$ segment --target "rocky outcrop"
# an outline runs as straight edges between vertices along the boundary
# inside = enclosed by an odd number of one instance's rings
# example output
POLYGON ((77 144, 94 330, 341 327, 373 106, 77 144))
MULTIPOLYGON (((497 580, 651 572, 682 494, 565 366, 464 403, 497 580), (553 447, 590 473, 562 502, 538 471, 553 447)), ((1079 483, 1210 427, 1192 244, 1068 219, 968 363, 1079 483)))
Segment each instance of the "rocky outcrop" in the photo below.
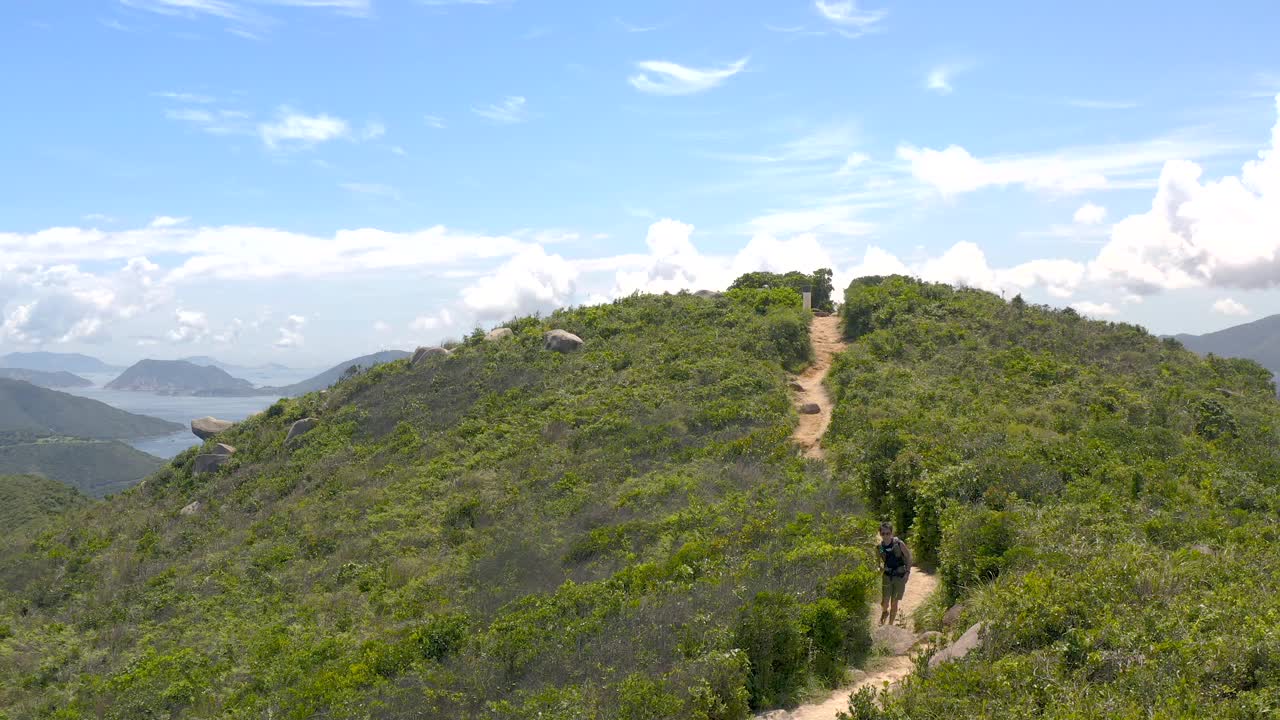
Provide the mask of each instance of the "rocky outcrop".
POLYGON ((180 515, 187 516, 197 514, 204 507, 200 501, 193 501, 193 502, 184 507, 179 511, 180 515))
POLYGON ((210 438, 233 427, 235 423, 206 416, 202 418, 196 419, 191 421, 191 429, 194 435, 200 439, 205 440, 210 438))
POLYGON ((982 643, 981 635, 985 627, 984 623, 979 622, 970 627, 964 634, 953 643, 932 656, 929 661, 930 668, 934 668, 945 662, 962 659, 974 650, 980 647, 982 643))
POLYGON ((805 390, 804 386, 797 382, 793 381, 788 384, 790 389, 796 392, 802 392, 805 390))
POLYGON ((415 350, 411 360, 411 366, 416 366, 425 358, 433 356, 442 355, 446 356, 450 354, 450 351, 441 347, 420 347, 415 350))
POLYGON ((225 464, 232 456, 226 455, 208 453, 195 456, 192 468, 193 474, 198 475, 206 474, 215 472, 225 464))
POLYGON ((561 329, 554 329, 544 334, 544 348, 548 350, 564 353, 572 352, 580 348, 583 344, 583 340, 576 335, 561 329))
POLYGON ((510 328, 504 327, 499 327, 488 332, 484 338, 488 341, 496 341, 511 337, 515 334, 510 328))
POLYGON ((820 406, 816 403, 807 403, 800 405, 799 410, 800 414, 806 414, 815 415, 821 412, 820 406))
POLYGON ((313 429, 319 424, 319 420, 313 417, 309 417, 298 420, 291 425, 285 440, 285 445, 288 446, 295 444, 300 441, 301 436, 313 429))
POLYGON ((943 626, 947 628, 951 628, 958 625, 965 610, 965 605, 958 603, 948 609, 944 614, 942 620, 943 626))
POLYGON ((236 451, 235 447, 222 443, 218 443, 211 452, 211 454, 227 456, 233 455, 236 451))

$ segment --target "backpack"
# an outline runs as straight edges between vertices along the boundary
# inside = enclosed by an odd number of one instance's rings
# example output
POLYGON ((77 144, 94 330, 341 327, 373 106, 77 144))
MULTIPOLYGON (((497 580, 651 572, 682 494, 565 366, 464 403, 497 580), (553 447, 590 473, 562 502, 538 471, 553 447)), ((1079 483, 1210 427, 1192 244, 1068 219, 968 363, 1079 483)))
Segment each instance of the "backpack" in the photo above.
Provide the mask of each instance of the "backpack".
POLYGON ((889 572, 892 558, 892 569, 896 574, 903 575, 908 573, 913 564, 913 559, 910 551, 906 544, 896 535, 888 548, 881 544, 877 543, 881 553, 885 556, 885 572, 889 572), (900 553, 892 553, 896 549, 900 553))

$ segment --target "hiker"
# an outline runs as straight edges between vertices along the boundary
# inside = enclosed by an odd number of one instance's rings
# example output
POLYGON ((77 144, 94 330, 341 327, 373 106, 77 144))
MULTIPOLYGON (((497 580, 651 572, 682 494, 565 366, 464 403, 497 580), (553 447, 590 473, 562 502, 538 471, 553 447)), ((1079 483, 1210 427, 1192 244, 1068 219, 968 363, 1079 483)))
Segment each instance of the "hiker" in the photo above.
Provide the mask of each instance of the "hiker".
POLYGON ((899 601, 903 598, 912 563, 911 553, 904 542, 894 535, 892 523, 885 522, 880 525, 879 557, 882 569, 882 588, 880 625, 887 621, 892 625, 896 619, 899 601))

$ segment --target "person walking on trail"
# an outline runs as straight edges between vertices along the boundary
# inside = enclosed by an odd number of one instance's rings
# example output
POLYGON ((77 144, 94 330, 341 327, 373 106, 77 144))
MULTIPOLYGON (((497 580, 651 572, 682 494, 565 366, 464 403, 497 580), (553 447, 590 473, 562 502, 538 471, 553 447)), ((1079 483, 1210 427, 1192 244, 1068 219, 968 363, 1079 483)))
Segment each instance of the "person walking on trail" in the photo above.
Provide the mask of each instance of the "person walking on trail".
POLYGON ((910 551, 904 542, 895 535, 892 524, 884 521, 880 527, 880 541, 878 548, 882 574, 881 616, 879 621, 882 626, 887 620, 892 626, 897 618, 899 602, 903 598, 912 565, 912 559, 910 551))

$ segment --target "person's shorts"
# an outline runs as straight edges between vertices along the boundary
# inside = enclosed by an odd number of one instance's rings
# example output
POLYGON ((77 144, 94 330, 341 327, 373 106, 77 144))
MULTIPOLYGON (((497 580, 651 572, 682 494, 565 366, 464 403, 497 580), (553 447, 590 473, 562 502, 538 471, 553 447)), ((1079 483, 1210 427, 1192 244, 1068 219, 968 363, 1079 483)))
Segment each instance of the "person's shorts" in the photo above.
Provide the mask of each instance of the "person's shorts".
POLYGON ((891 575, 882 573, 882 602, 886 602, 890 600, 900 600, 903 598, 907 581, 907 575, 891 575))

